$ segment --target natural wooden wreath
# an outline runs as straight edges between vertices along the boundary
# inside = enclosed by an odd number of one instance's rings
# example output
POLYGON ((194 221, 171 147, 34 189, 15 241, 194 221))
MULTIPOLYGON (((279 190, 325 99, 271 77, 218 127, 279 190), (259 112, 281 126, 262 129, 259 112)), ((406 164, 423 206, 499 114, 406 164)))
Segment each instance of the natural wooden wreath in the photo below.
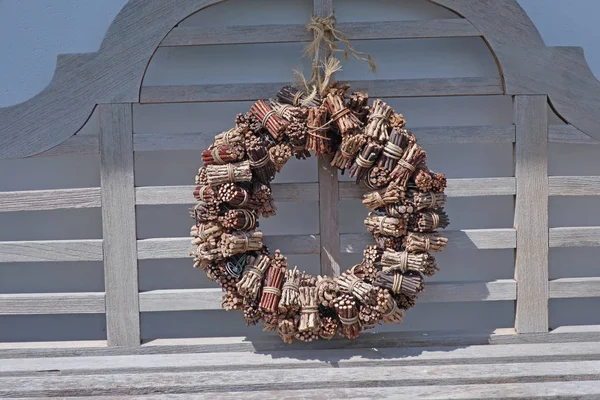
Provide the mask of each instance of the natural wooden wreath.
POLYGON ((335 19, 332 15, 326 18, 313 17, 306 28, 315 37, 304 53, 312 57, 312 73, 308 82, 299 72, 305 91, 291 86, 282 87, 274 99, 256 101, 247 114, 237 114, 234 128, 216 136, 213 144, 201 154, 204 166, 199 169, 194 195, 198 202, 192 212, 197 224, 192 227, 195 267, 203 269, 211 280, 218 281, 224 292, 222 307, 227 310, 242 310, 246 323, 251 326, 262 320, 264 330, 277 332, 284 342, 291 343, 295 338, 307 342, 320 338, 331 339, 337 334, 350 339, 358 337, 360 330, 373 328, 380 322, 399 323, 423 289, 423 275, 431 276, 438 270, 435 259, 429 253, 443 251, 448 240, 434 230, 448 226, 449 220, 444 211, 446 176, 432 172, 426 167, 426 155, 411 132, 405 129, 405 119, 380 99, 368 106, 368 95, 359 91, 345 98, 349 85, 328 84, 333 74, 341 69, 339 60, 332 55, 341 51, 368 63, 374 71, 376 66, 369 56, 354 50, 344 34, 334 27, 335 19), (376 244, 365 248, 363 261, 337 277, 313 276, 288 267, 285 256, 278 250, 270 253, 258 228, 258 216, 269 217, 276 213, 270 182, 290 158, 306 159, 313 150, 317 157, 329 156, 332 165, 372 190, 364 195, 363 203, 370 211, 365 221, 366 228, 374 236, 376 244), (336 43, 344 43, 349 50, 339 50, 336 43))
POLYGON ((347 338, 356 338, 361 330, 375 327, 379 322, 399 323, 423 288, 423 275, 431 276, 438 270, 435 259, 430 253, 442 251, 448 241, 434 230, 447 227, 449 221, 444 209, 446 180, 445 175, 432 172, 426 167, 426 154, 405 126, 405 118, 379 99, 369 106, 367 93, 352 93, 347 102, 344 97, 349 86, 335 84, 327 88, 322 99, 290 86, 280 89, 275 99, 256 101, 247 114, 237 114, 235 127, 216 136, 213 145, 202 153, 203 167, 199 168, 194 195, 198 202, 192 211, 197 223, 192 228, 195 266, 204 270, 210 279, 219 282, 224 292, 222 307, 227 310, 242 310, 246 323, 254 325, 261 320, 265 331, 276 331, 287 344, 295 339, 310 341, 320 338, 330 339, 337 334, 347 338), (370 211, 365 221, 366 228, 374 236, 376 245, 366 246, 363 261, 338 277, 312 276, 288 267, 285 256, 278 250, 271 254, 264 244, 262 232, 257 230, 259 216, 272 217, 276 211, 270 185, 276 174, 292 156, 302 159, 310 156, 311 150, 319 157, 333 154, 331 164, 373 190, 364 195, 363 203, 370 211))

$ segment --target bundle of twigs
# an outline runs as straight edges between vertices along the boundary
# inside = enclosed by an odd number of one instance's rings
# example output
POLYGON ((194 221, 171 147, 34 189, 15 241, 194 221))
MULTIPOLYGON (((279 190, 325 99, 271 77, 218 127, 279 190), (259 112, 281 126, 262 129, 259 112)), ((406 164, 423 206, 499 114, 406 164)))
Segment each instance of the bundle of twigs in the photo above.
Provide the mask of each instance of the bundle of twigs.
POLYGON ((373 165, 379 156, 383 147, 375 142, 371 142, 365 145, 354 161, 353 165, 349 168, 349 177, 356 177, 356 182, 358 183, 366 178, 368 174, 369 170, 373 165))
POLYGON ((278 267, 271 262, 271 267, 267 270, 267 274, 262 292, 262 298, 261 296, 260 306, 263 311, 273 313, 277 311, 278 305, 281 295, 282 286, 285 275, 285 268, 278 267))
POLYGON ((260 311, 258 301, 249 299, 245 296, 243 306, 243 313, 244 319, 247 325, 255 325, 259 322, 262 317, 262 312, 260 311))
POLYGON ((331 116, 331 120, 336 123, 342 136, 352 133, 359 132, 362 125, 360 121, 345 104, 344 99, 345 91, 347 90, 347 86, 342 86, 338 88, 334 87, 330 88, 324 100, 324 103, 328 110, 331 116))
POLYGON ((249 164, 253 174, 262 183, 266 184, 273 180, 277 171, 274 163, 270 156, 269 151, 262 141, 260 137, 253 136, 248 142, 247 152, 249 161, 249 164))
POLYGON ((221 307, 227 311, 236 310, 244 310, 244 301, 243 297, 239 295, 236 291, 226 291, 221 300, 222 300, 221 307))
POLYGON ((400 272, 388 273, 381 271, 378 276, 374 284, 382 288, 387 289, 392 293, 397 294, 402 294, 410 297, 415 295, 422 291, 423 287, 423 278, 421 274, 414 272, 402 273, 400 272))
POLYGON ((262 127, 259 119, 254 116, 251 112, 244 113, 237 114, 235 119, 236 127, 241 133, 243 137, 244 142, 247 135, 257 133, 260 131, 262 127))
POLYGON ((436 192, 443 192, 447 186, 447 182, 446 175, 442 173, 436 173, 432 171, 429 171, 432 177, 432 190, 436 192))
POLYGON ((317 156, 331 154, 333 149, 333 143, 332 138, 328 136, 327 113, 327 108, 324 106, 310 108, 309 111, 307 121, 308 135, 306 143, 306 150, 315 151, 317 156))
POLYGON ((207 178, 210 185, 217 185, 226 183, 243 182, 249 182, 252 178, 252 172, 248 161, 245 161, 233 164, 217 165, 210 165, 206 167, 207 178))
POLYGON ((379 247, 375 245, 369 245, 364 248, 363 253, 364 262, 368 264, 374 264, 379 262, 383 253, 384 249, 379 247))
POLYGON ((439 232, 423 233, 410 232, 403 238, 403 245, 407 251, 412 253, 419 252, 425 252, 429 251, 436 252, 442 252, 447 245, 448 239, 442 236, 439 232))
POLYGON ((379 215, 373 212, 370 212, 364 222, 367 229, 371 234, 399 237, 405 235, 407 227, 405 220, 398 218, 385 215, 379 215))
POLYGON ((244 140, 244 129, 237 126, 233 128, 223 132, 215 136, 214 145, 216 147, 223 146, 227 145, 238 146, 242 147, 244 140))
POLYGON ((365 181, 366 186, 372 189, 376 189, 381 188, 389 184, 391 180, 390 173, 388 169, 378 166, 374 166, 369 170, 367 178, 365 181))
POLYGON ((293 269, 286 270, 286 274, 282 289, 282 295, 278 307, 279 313, 286 313, 299 310, 301 303, 300 298, 299 286, 301 274, 295 266, 293 269))
POLYGON ((220 223, 213 221, 208 221, 192 226, 190 234, 196 239, 192 243, 197 245, 208 239, 219 238, 223 232, 223 227, 220 223))
POLYGON ((349 272, 345 272, 336 278, 336 282, 342 292, 353 296, 364 304, 374 305, 376 301, 377 290, 372 286, 349 272))
POLYGON ((218 202, 214 201, 204 202, 206 201, 199 201, 190 211, 191 216, 198 222, 211 221, 217 220, 219 216, 220 207, 218 202))
POLYGON ((375 327, 378 323, 381 318, 381 314, 377 311, 376 306, 367 305, 362 303, 359 308, 359 321, 362 329, 371 329, 375 327))
POLYGON ((203 201, 208 203, 213 202, 219 200, 218 193, 218 186, 214 187, 209 185, 200 185, 202 186, 197 186, 194 190, 193 194, 196 200, 203 201))
MULTIPOLYGON (((308 134, 309 130, 307 124, 307 120, 305 119, 301 121, 292 121, 288 126, 286 132, 287 137, 292 148, 294 155, 297 159, 305 159, 310 157, 310 152, 306 148, 308 134)), ((308 117, 308 110, 307 115, 308 117)))
POLYGON ((368 122, 365 130, 365 134, 369 140, 376 141, 382 143, 386 143, 389 138, 388 129, 389 131, 389 119, 393 112, 392 108, 380 99, 374 101, 368 116, 368 122))
POLYGON ((418 190, 425 192, 431 191, 433 188, 433 179, 431 175, 427 169, 419 168, 414 175, 414 183, 418 190))
POLYGON ((286 317, 280 318, 278 322, 277 329, 276 328, 277 333, 285 343, 289 344, 293 343, 294 338, 297 331, 297 327, 299 323, 299 315, 294 315, 296 316, 286 317))
POLYGON ((262 282, 265 272, 270 267, 270 258, 266 255, 261 254, 256 256, 249 256, 246 261, 246 265, 242 275, 237 285, 237 289, 240 294, 245 297, 253 300, 257 300, 260 293, 262 282))
POLYGON ((260 121, 262 126, 266 129, 275 140, 279 140, 288 123, 276 114, 278 113, 264 100, 257 100, 250 109, 250 112, 260 121))
POLYGON ((203 161, 204 165, 210 165, 217 164, 219 165, 236 162, 242 160, 244 156, 244 147, 237 145, 229 145, 224 144, 224 145, 213 146, 209 149, 203 151, 201 156, 203 161))
POLYGON ((274 164, 276 171, 279 172, 282 168, 293 155, 293 151, 292 146, 286 142, 282 142, 269 149, 270 157, 274 164))
POLYGON ((402 114, 399 114, 395 112, 393 112, 390 118, 389 123, 392 128, 397 130, 402 129, 406 126, 406 122, 402 114))
POLYGON ((426 159, 426 154, 417 143, 413 143, 412 146, 408 147, 403 154, 401 159, 397 161, 397 165, 390 174, 395 181, 403 187, 406 187, 409 179, 413 174, 418 166, 424 163, 426 159))
POLYGON ((223 257, 229 257, 238 254, 244 253, 248 251, 253 251, 260 250, 263 245, 263 236, 262 232, 256 231, 250 231, 246 232, 240 231, 242 232, 224 233, 221 237, 220 247, 223 257))
POLYGON ((360 327, 357 304, 355 299, 350 294, 344 294, 333 300, 333 305, 338 315, 341 325, 340 334, 349 339, 353 339, 359 336, 360 327))
POLYGON ((276 330, 278 326, 279 322, 279 318, 277 313, 271 312, 266 312, 263 308, 262 312, 263 316, 262 317, 262 327, 263 331, 267 332, 271 332, 276 330))
POLYGON ((381 248, 399 249, 402 245, 403 238, 402 236, 398 237, 388 236, 375 234, 374 237, 376 245, 381 248))
POLYGON ((266 218, 275 215, 276 211, 276 207, 273 198, 271 189, 269 185, 260 183, 261 182, 255 182, 252 189, 250 198, 250 202, 249 202, 256 211, 259 214, 266 218))
POLYGON ((404 151, 408 146, 412 137, 406 130, 400 129, 402 130, 393 129, 388 141, 385 143, 382 156, 378 163, 379 166, 384 168, 389 171, 393 171, 396 166, 398 161, 402 158, 404 151))
POLYGON ((412 203, 416 210, 431 209, 442 207, 446 204, 447 198, 444 193, 428 192, 421 192, 414 190, 409 190, 407 193, 407 199, 412 203))
POLYGON ((405 251, 395 251, 387 248, 383 253, 381 260, 382 272, 392 272, 401 271, 399 272, 415 271, 420 272, 428 276, 432 276, 438 270, 435 258, 427 253, 409 253, 405 251))
POLYGON ((351 273, 358 278, 368 283, 372 283, 377 276, 377 275, 380 270, 379 266, 375 264, 366 262, 363 262, 352 267, 350 270, 351 273))
POLYGON ((362 123, 366 122, 369 113, 368 100, 369 98, 367 93, 363 92, 354 92, 350 95, 347 106, 356 116, 362 123))
POLYGON ((192 254, 199 259, 210 261, 216 261, 222 259, 222 253, 221 248, 217 239, 213 238, 208 238, 203 240, 199 243, 192 243, 197 246, 192 254))
POLYGON ((217 196, 220 201, 234 207, 247 207, 249 204, 250 195, 247 190, 233 183, 228 183, 218 187, 217 196))
MULTIPOLYGON (((286 104, 275 100, 270 98, 269 103, 276 112, 278 116, 284 119, 288 122, 305 120, 307 116, 307 109, 303 107, 294 106, 290 104, 286 104)), ((290 130, 288 129, 286 133, 290 130)))
POLYGON ((393 217, 401 218, 405 219, 409 216, 414 212, 414 208, 411 203, 405 201, 396 203, 385 205, 385 212, 389 215, 393 217))
POLYGON ((353 134, 348 134, 342 137, 342 141, 331 162, 331 166, 335 167, 341 170, 344 170, 350 167, 358 153, 367 141, 364 135, 360 133, 351 133, 353 134))
POLYGON ((413 214, 413 218, 409 222, 409 229, 415 232, 430 232, 435 230, 439 228, 445 229, 449 224, 449 220, 446 212, 441 209, 434 209, 436 210, 426 211, 420 212, 416 214, 413 214))
POLYGON ((206 167, 202 166, 204 167, 199 168, 197 175, 195 177, 195 183, 198 185, 208 185, 208 178, 207 174, 206 167))
POLYGON ((319 337, 323 339, 330 340, 335 336, 337 332, 339 327, 339 323, 337 318, 332 316, 322 316, 321 319, 321 328, 319 332, 319 337))
POLYGON ((386 189, 380 190, 375 191, 364 194, 362 202, 368 209, 373 211, 379 208, 384 207, 390 204, 398 203, 404 199, 405 192, 395 185, 391 184, 386 189))
POLYGON ((308 331, 302 332, 299 331, 295 333, 294 337, 299 340, 305 342, 311 342, 314 340, 319 340, 319 333, 311 330, 306 330, 308 331))
POLYGON ((326 276, 322 276, 318 275, 316 283, 316 288, 318 300, 318 304, 319 304, 325 307, 331 307, 333 299, 335 299, 339 294, 340 289, 338 285, 334 279, 326 276))
POLYGON ((310 100, 306 101, 309 96, 309 94, 304 91, 292 86, 285 86, 280 89, 276 96, 279 102, 292 105, 297 107, 301 106, 310 107, 317 107, 321 105, 321 100, 318 95, 310 96, 310 100))
POLYGON ((318 333, 320 329, 320 323, 317 292, 315 287, 299 287, 299 296, 301 308, 300 311, 300 324, 298 330, 300 332, 313 331, 318 333))
POLYGON ((380 314, 384 322, 389 324, 394 323, 401 323, 406 311, 399 307, 394 299, 390 294, 388 290, 383 288, 379 288, 377 305, 376 309, 380 314))

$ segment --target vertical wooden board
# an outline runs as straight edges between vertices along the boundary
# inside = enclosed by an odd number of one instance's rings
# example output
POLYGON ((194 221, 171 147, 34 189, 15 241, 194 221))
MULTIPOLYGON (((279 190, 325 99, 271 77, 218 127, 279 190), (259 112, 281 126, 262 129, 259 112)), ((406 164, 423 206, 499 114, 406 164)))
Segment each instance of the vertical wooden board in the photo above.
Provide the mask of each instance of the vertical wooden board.
POLYGON ((140 345, 137 254, 135 206, 132 109, 132 104, 100 105, 99 114, 100 120, 101 191, 103 230, 103 245, 106 303, 107 338, 109 345, 118 346, 140 345))
POLYGON ((516 127, 515 160, 515 173, 517 185, 515 208, 515 227, 517 231, 517 244, 515 264, 515 278, 518 282, 517 287, 516 316, 515 327, 518 333, 548 332, 548 195, 547 154, 548 142, 547 97, 538 95, 515 96, 514 107, 514 116, 516 127))
MULTIPOLYGON (((339 187, 337 169, 330 165, 330 157, 319 158, 318 165, 319 195, 319 212, 321 247, 320 257, 321 267, 321 273, 332 276, 336 276, 340 274, 340 241, 338 221, 339 217, 339 187)), ((318 17, 325 18, 333 13, 333 9, 332 0, 314 0, 313 5, 313 14, 318 17)), ((324 60, 328 54, 320 54, 319 57, 324 60)))

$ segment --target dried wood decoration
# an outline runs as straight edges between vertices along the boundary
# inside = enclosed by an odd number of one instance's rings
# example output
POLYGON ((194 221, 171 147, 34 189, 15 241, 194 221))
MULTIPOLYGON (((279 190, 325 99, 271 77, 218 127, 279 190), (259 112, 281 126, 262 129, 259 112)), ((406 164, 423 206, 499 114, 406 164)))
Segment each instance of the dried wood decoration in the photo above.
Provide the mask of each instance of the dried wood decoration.
MULTIPOLYGON (((256 101, 248 113, 236 115, 234 127, 216 136, 213 144, 201 154, 204 165, 196 174, 194 196, 198 202, 191 212, 197 223, 192 229, 194 266, 205 271, 210 278, 220 284, 224 292, 222 304, 226 310, 241 310, 247 325, 254 325, 262 321, 263 330, 276 332, 285 343, 342 337, 354 340, 364 330, 376 327, 379 323, 400 323, 424 286, 424 276, 432 276, 438 269, 436 259, 429 253, 443 251, 448 241, 436 230, 446 228, 450 222, 444 210, 446 179, 444 175, 430 171, 426 163, 426 154, 406 125, 404 118, 383 101, 375 100, 370 106, 368 94, 361 92, 348 94, 349 85, 327 83, 337 65, 328 58, 322 78, 319 63, 313 63, 312 85, 302 89, 291 86, 283 87, 273 99, 256 101), (289 270, 286 257, 278 250, 273 253, 263 244, 263 233, 257 230, 260 216, 267 218, 276 214, 270 183, 291 157, 306 159, 312 151, 318 157, 333 154, 330 164, 371 189, 364 196, 363 203, 369 212, 364 222, 367 230, 374 236, 375 244, 365 247, 363 261, 337 277, 311 276, 295 268, 289 270)), ((311 30, 320 29, 321 46, 335 46, 331 38, 348 45, 354 57, 365 59, 350 47, 343 35, 333 27, 332 21, 313 19, 311 30)))

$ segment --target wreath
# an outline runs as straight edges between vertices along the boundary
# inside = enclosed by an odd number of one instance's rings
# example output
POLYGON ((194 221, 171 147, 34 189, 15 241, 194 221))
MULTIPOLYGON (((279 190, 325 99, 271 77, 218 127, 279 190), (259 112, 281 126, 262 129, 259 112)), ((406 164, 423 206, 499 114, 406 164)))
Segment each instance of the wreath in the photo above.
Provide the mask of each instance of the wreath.
MULTIPOLYGON (((202 153, 203 166, 198 171, 194 193, 197 203, 191 213, 196 222, 192 229, 194 266, 205 271, 210 279, 219 283, 223 290, 222 307, 226 310, 241 310, 247 325, 254 325, 261 321, 265 331, 276 331, 284 342, 330 339, 337 335, 351 339, 358 337, 361 330, 373 328, 379 323, 400 323, 424 286, 424 276, 432 276, 438 269, 435 258, 430 253, 444 250, 448 240, 435 230, 448 227, 449 221, 444 209, 446 177, 427 168, 426 154, 410 131, 405 128, 405 119, 382 100, 377 99, 369 105, 367 93, 355 92, 347 96, 348 85, 326 83, 338 66, 337 59, 330 57, 322 68, 313 62, 313 76, 304 90, 293 86, 283 87, 273 99, 256 101, 247 114, 237 114, 233 128, 217 135, 212 145, 202 153), (312 151, 318 157, 327 157, 331 165, 369 188, 362 201, 369 212, 364 222, 376 243, 365 248, 363 260, 337 277, 313 276, 288 266, 286 257, 278 249, 271 253, 263 241, 263 233, 258 230, 259 218, 274 216, 276 211, 270 183, 290 158, 307 159, 312 151)), ((319 38, 335 36, 337 40, 345 40, 328 19, 319 21, 322 34, 314 34, 319 38)))

